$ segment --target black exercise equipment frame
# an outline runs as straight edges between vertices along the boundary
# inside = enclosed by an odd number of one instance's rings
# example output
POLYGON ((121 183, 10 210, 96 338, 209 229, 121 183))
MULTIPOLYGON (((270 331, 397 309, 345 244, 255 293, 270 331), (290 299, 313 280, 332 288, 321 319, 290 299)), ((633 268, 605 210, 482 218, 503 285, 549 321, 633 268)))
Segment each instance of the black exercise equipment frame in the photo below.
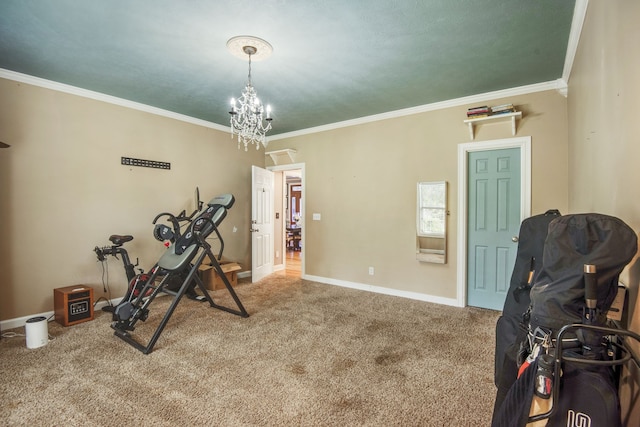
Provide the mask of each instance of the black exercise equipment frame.
MULTIPOLYGON (((194 221, 190 226, 188 232, 193 233, 197 243, 197 248, 192 252, 196 255, 198 250, 202 249, 201 253, 196 257, 196 261, 192 264, 188 261, 181 267, 173 271, 167 271, 155 265, 150 277, 131 305, 132 311, 127 318, 114 321, 111 326, 115 330, 113 334, 143 353, 148 355, 152 350, 180 301, 194 281, 211 307, 245 318, 249 316, 221 267, 218 258, 211 252, 211 246, 199 231, 194 231, 194 221), (129 331, 133 331, 138 320, 144 321, 148 318, 149 306, 160 293, 173 294, 173 300, 147 344, 141 343, 132 336, 129 331), (198 274, 199 267, 207 256, 211 260, 210 265, 214 267, 237 306, 237 309, 224 306, 215 303, 198 274), (168 281, 172 276, 182 273, 184 269, 190 267, 189 273, 176 293, 166 288, 168 281), (159 284, 154 284, 160 274, 165 274, 159 284)), ((223 246, 223 241, 215 223, 210 218, 199 218, 210 223, 223 246)))

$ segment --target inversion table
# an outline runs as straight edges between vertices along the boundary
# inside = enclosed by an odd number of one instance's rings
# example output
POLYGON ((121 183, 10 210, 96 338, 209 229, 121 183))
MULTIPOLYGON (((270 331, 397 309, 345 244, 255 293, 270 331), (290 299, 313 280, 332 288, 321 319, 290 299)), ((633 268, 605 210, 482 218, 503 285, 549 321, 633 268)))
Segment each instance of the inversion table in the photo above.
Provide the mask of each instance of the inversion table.
POLYGON ((160 214, 154 222, 161 216, 169 215, 175 229, 172 236, 172 243, 151 270, 150 276, 136 297, 129 301, 122 302, 117 306, 114 314, 115 320, 111 326, 115 331, 115 335, 145 354, 150 353, 182 297, 196 286, 212 307, 243 317, 249 316, 222 269, 220 264, 224 243, 217 228, 235 202, 234 195, 224 194, 213 198, 205 208, 189 225, 184 235, 180 235, 178 222, 172 214, 160 214), (160 293, 173 295, 173 300, 146 346, 139 342, 131 334, 137 322, 147 320, 149 313, 149 307, 160 293), (198 274, 198 270, 207 256, 236 304, 238 309, 216 304, 198 274), (214 256, 206 239, 214 231, 221 245, 218 257, 214 256), (169 289, 169 283, 175 283, 178 277, 182 283, 177 291, 169 289))

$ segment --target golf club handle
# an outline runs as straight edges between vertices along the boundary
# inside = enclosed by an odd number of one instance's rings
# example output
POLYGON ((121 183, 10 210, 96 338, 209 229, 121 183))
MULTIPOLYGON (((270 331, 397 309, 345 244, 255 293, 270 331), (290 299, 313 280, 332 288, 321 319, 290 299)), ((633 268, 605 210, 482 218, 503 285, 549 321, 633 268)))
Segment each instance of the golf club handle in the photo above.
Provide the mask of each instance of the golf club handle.
POLYGON ((531 257, 527 282, 530 287, 533 282, 533 279, 535 271, 535 258, 533 257, 531 257))
POLYGON ((592 264, 584 264, 584 272, 585 294, 585 304, 588 309, 595 309, 597 305, 597 281, 596 266, 592 264))

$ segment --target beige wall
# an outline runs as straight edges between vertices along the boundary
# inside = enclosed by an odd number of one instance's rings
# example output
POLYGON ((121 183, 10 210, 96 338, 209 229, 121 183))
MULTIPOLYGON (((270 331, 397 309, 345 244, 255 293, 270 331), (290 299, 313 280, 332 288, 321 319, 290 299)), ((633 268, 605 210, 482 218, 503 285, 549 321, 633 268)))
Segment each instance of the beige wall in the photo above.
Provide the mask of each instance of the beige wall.
MULTIPOLYGON (((599 212, 619 217, 637 232, 640 228, 640 132, 640 123, 637 112, 640 95, 640 51, 637 44, 640 39, 640 2, 632 0, 620 0, 614 1, 590 0, 577 53, 569 82, 569 145, 570 149, 569 170, 570 193, 569 206, 572 212, 599 212)), ((640 280, 640 261, 636 257, 621 277, 630 291, 630 329, 640 333, 640 298, 638 288, 640 280)), ((624 381, 635 392, 629 394, 626 388, 622 392, 623 413, 628 420, 640 420, 640 406, 637 401, 640 387, 640 373, 634 367, 631 385, 624 381), (632 411, 628 411, 630 394, 636 395, 632 411)))
MULTIPOLYGON (((225 245, 225 258, 240 262, 245 269, 250 268, 250 238, 249 233, 251 164, 264 166, 263 152, 239 150, 227 133, 123 107, 0 78, 0 140, 9 144, 12 148, 0 150, 0 320, 11 319, 53 310, 53 288, 86 283, 94 288, 96 298, 105 296, 101 282, 102 271, 93 251, 94 246, 106 245, 110 234, 132 234, 135 239, 127 246, 133 258, 138 257, 142 268, 149 269, 158 259, 164 247, 152 237, 154 216, 162 212, 179 213, 181 209, 193 210, 195 188, 199 185, 201 197, 205 202, 220 193, 232 192, 237 200, 221 227, 225 245), (120 165, 121 156, 171 162, 171 171, 120 165)), ((123 296, 125 289, 125 278, 121 261, 109 258, 109 283, 112 298, 123 296)))
MULTIPOLYGON (((295 162, 305 163, 306 172, 305 251, 305 273, 312 276, 376 286, 452 299, 456 298, 458 187, 457 144, 469 142, 469 131, 464 122, 467 108, 473 105, 451 108, 279 140, 270 143, 269 150, 292 148, 297 150, 295 162), (416 184, 420 181, 435 181, 449 181, 448 263, 444 265, 420 263, 415 258, 416 184), (312 213, 321 213, 321 221, 312 221, 312 213), (374 267, 375 276, 368 275, 368 266, 374 267)), ((568 160, 566 99, 554 90, 490 101, 492 106, 511 101, 523 112, 523 119, 519 121, 516 136, 532 136, 532 213, 541 213, 553 207, 566 212, 568 199, 567 164, 568 160)), ((512 137, 509 122, 483 124, 477 128, 475 140, 480 141, 512 137)))
MULTIPOLYGON (((193 207, 193 192, 197 185, 204 200, 223 192, 233 192, 238 200, 222 227, 226 258, 240 262, 247 271, 250 267, 249 219, 250 215, 250 164, 265 165, 262 151, 239 151, 226 133, 123 107, 0 78, 0 139, 13 146, 0 152, 0 177, 3 183, 0 205, 2 234, 0 264, 4 293, 0 307, 0 318, 5 320, 53 310, 52 289, 81 283, 93 286, 97 297, 105 296, 101 285, 102 270, 92 251, 96 245, 107 245, 109 234, 134 234, 135 240, 128 245, 131 255, 140 259, 141 266, 148 269, 164 250, 152 237, 152 220, 159 212, 176 212, 193 207), (170 171, 121 166, 119 157, 123 156, 172 162, 170 171)), ((467 106, 462 106, 272 142, 268 149, 297 148, 296 162, 306 163, 305 273, 309 275, 418 293, 438 298, 456 299, 457 144, 470 141, 467 128, 462 122, 467 106), (420 263, 415 260, 415 194, 417 181, 448 180, 449 188, 448 264, 442 265, 420 263), (322 221, 311 221, 313 212, 322 213, 322 221), (375 267, 375 276, 368 275, 368 266, 375 267)), ((533 214, 553 207, 566 211, 567 190, 566 99, 553 90, 491 102, 514 102, 523 113, 516 136, 531 135, 533 163, 533 214)), ((507 123, 484 124, 476 129, 476 141, 511 137, 507 123)), ((110 259, 110 297, 119 297, 125 292, 124 274, 118 260, 110 259)))

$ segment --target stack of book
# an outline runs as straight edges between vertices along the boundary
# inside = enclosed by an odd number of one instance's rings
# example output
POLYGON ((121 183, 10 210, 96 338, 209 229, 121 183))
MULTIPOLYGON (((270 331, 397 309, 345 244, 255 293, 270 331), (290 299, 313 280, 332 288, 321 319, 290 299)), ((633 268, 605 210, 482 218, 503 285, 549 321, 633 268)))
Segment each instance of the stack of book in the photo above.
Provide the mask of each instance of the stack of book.
POLYGON ((502 104, 494 107, 484 106, 472 107, 467 110, 467 118, 472 119, 485 117, 516 112, 515 108, 513 104, 502 104))
POLYGON ((487 106, 480 106, 478 107, 473 107, 468 109, 467 112, 467 116, 469 119, 485 117, 489 116, 491 113, 491 108, 487 106))
POLYGON ((510 113, 516 112, 514 107, 513 104, 502 104, 502 105, 491 107, 491 114, 494 115, 510 113))

